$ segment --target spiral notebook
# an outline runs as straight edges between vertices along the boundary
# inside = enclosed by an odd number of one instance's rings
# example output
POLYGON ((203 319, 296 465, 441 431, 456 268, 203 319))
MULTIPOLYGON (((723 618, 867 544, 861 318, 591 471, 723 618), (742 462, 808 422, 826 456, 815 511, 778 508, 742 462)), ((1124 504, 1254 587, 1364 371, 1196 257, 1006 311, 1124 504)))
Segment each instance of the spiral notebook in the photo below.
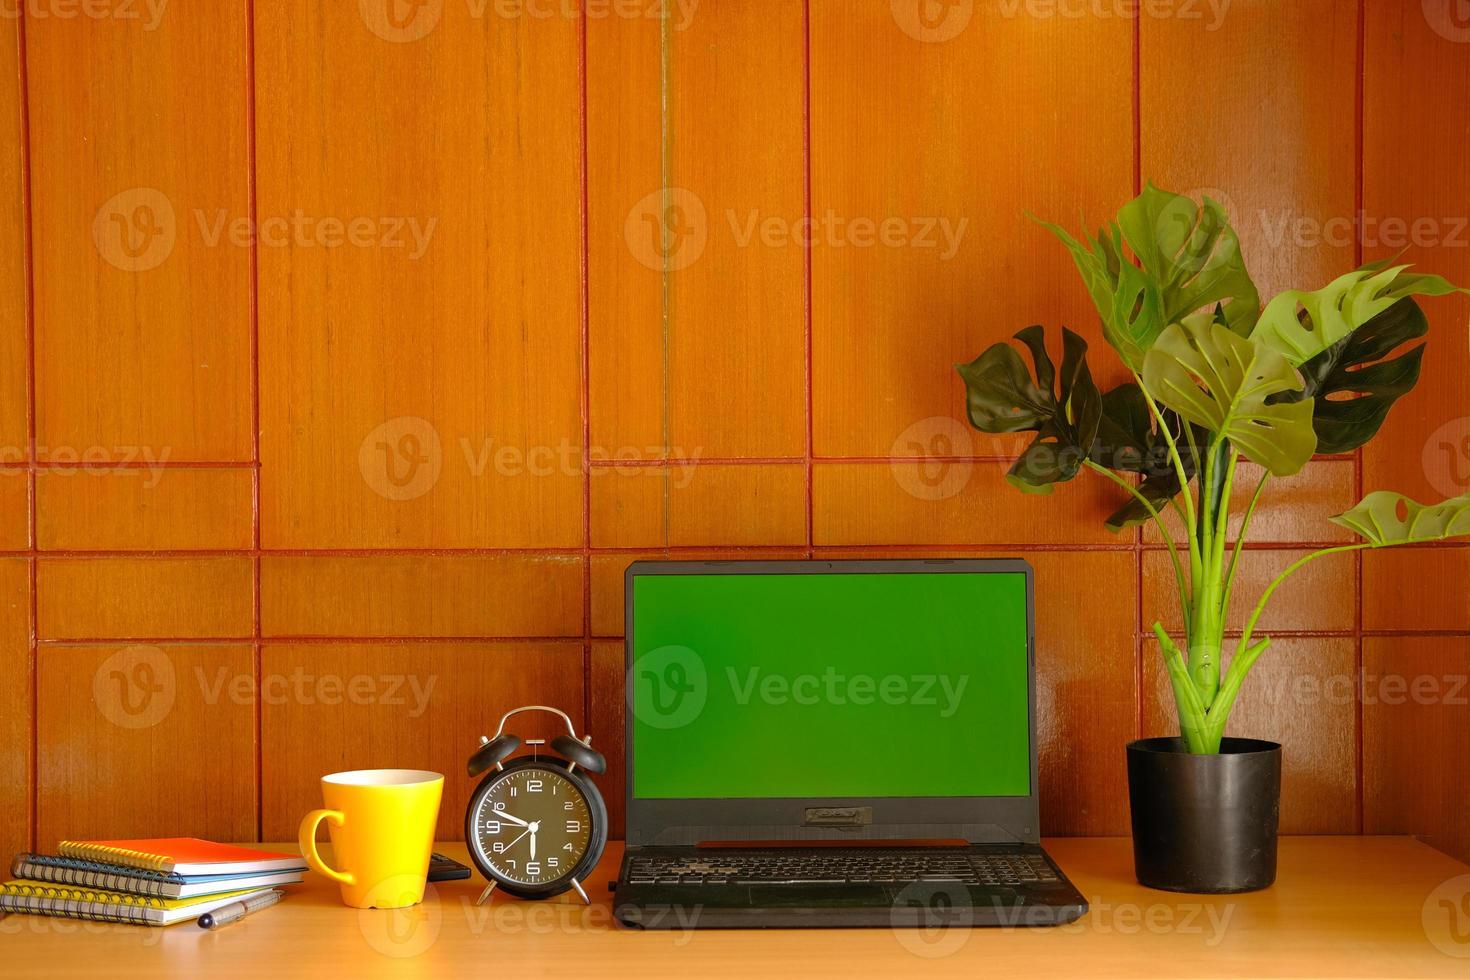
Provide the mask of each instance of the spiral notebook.
POLYGON ((66 885, 55 885, 24 881, 10 881, 0 886, 0 911, 158 926, 165 926, 193 918, 238 901, 244 901, 265 893, 269 889, 249 889, 196 898, 171 899, 133 895, 66 885))
POLYGON ((307 862, 298 855, 263 851, 191 838, 149 839, 98 841, 62 841, 57 849, 62 857, 183 876, 237 874, 258 874, 281 871, 304 870, 307 862))
POLYGON ((304 878, 302 869, 257 873, 188 876, 55 856, 25 853, 16 857, 11 868, 12 878, 143 895, 177 898, 210 895, 223 892, 299 883, 304 878))

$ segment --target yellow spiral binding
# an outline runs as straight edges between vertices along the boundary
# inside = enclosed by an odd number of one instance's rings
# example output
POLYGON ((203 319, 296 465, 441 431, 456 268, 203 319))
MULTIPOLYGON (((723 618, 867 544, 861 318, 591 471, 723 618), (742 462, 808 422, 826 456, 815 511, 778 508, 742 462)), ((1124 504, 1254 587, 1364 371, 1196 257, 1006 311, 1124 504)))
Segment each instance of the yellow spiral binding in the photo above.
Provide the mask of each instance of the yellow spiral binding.
POLYGON ((61 856, 81 860, 86 860, 162 872, 171 871, 172 860, 167 856, 153 854, 127 849, 80 842, 62 841, 58 849, 61 856))
POLYGON ((8 883, 0 886, 0 897, 9 896, 40 899, 59 900, 75 903, 83 902, 103 905, 161 909, 167 908, 166 900, 155 896, 146 896, 94 890, 77 886, 57 886, 46 884, 8 883))

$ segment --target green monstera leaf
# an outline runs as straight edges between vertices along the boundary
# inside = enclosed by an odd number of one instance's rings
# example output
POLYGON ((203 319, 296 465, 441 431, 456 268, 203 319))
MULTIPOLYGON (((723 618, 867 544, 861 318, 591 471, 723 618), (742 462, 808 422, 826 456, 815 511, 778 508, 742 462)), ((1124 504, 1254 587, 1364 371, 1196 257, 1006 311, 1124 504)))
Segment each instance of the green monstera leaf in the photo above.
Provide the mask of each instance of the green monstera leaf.
POLYGON ((1391 353, 1409 341, 1425 336, 1429 325, 1420 307, 1411 299, 1402 299, 1300 367, 1306 383, 1303 391, 1275 396, 1281 401, 1298 401, 1308 397, 1315 398, 1313 423, 1318 437, 1318 453, 1337 454, 1352 452, 1369 442, 1378 432, 1394 403, 1418 383, 1425 344, 1418 344, 1397 357, 1389 358, 1391 353))
POLYGON ((1207 198, 1199 205, 1187 197, 1163 191, 1149 184, 1141 195, 1120 210, 1117 220, 1092 238, 1085 235, 1080 242, 1057 224, 1045 223, 1069 249, 1103 321, 1105 337, 1132 370, 1140 371, 1146 354, 1168 326, 1199 310, 1220 307, 1232 331, 1249 335, 1259 312, 1260 297, 1245 267, 1238 240, 1221 205, 1207 198), (1133 265, 1124 254, 1124 244, 1139 264, 1133 265))
POLYGON ((1317 439, 1312 425, 1313 399, 1291 402, 1271 401, 1271 395, 1303 389, 1303 379, 1280 353, 1253 338, 1240 336, 1208 315, 1197 315, 1167 328, 1145 358, 1143 377, 1146 386, 1158 400, 1188 421, 1227 438, 1240 453, 1278 477, 1297 474, 1315 452, 1317 439))
MULTIPOLYGON (((1177 473, 1170 460, 1167 441, 1153 420, 1142 391, 1137 384, 1129 382, 1103 394, 1101 419, 1096 447, 1091 457, 1097 463, 1118 471, 1136 473, 1143 476, 1135 488, 1157 510, 1162 511, 1181 489, 1177 473)), ((1152 520, 1149 511, 1136 497, 1131 497, 1105 521, 1105 526, 1114 533, 1152 520)), ((1184 424, 1175 412, 1164 410, 1163 416, 1176 441, 1187 476, 1193 478, 1198 465, 1190 443, 1184 434, 1184 424)), ((1208 436, 1203 430, 1194 425, 1195 445, 1202 445, 1208 436)))
POLYGON ((1470 493, 1433 505, 1422 505, 1401 494, 1387 491, 1378 491, 1370 494, 1354 508, 1333 518, 1332 522, 1355 533, 1376 546, 1386 546, 1422 541, 1431 541, 1470 533, 1470 493))
POLYGON ((1096 438, 1101 414, 1101 398, 1086 362, 1087 343, 1078 335, 1063 328, 1064 353, 1060 376, 1046 349, 1043 328, 1032 325, 1014 336, 1030 350, 1035 369, 1035 381, 1015 349, 1004 343, 993 345, 971 363, 955 366, 967 385, 967 410, 972 425, 984 432, 1003 433, 1034 431, 1039 434, 1011 467, 1006 479, 1024 491, 1051 494, 1054 484, 1074 479, 1096 438))
POLYGON ((1262 313, 1252 335, 1279 352, 1295 366, 1302 366, 1350 336, 1363 325, 1412 295, 1439 296, 1462 291, 1438 276, 1406 274, 1407 265, 1390 266, 1378 261, 1338 278, 1324 288, 1312 292, 1288 290, 1273 298, 1262 313))

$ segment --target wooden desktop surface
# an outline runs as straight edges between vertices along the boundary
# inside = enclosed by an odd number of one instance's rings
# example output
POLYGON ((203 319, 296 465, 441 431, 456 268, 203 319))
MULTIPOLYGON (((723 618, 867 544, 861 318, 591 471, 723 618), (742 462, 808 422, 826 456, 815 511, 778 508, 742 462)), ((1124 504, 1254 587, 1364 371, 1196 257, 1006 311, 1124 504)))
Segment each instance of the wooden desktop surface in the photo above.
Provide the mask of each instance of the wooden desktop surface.
MULTIPOLYGON (((906 930, 630 931, 612 923, 607 884, 616 869, 622 845, 612 844, 589 888, 590 908, 571 896, 536 904, 499 896, 486 908, 473 904, 485 883, 478 879, 432 885, 423 905, 402 911, 356 911, 339 904, 336 887, 313 873, 279 905, 210 933, 185 923, 164 930, 18 915, 0 919, 0 972, 8 976, 209 977, 417 977, 453 980, 466 976, 655 977, 701 980, 717 977, 858 976, 1317 977, 1470 976, 1470 868, 1410 838, 1288 838, 1281 842, 1279 883, 1262 893, 1211 898, 1146 890, 1134 882, 1127 839, 1055 839, 1046 846, 1093 906, 1089 914, 1073 925, 1049 929, 906 930)), ((463 844, 442 844, 438 850, 466 862, 463 844)))

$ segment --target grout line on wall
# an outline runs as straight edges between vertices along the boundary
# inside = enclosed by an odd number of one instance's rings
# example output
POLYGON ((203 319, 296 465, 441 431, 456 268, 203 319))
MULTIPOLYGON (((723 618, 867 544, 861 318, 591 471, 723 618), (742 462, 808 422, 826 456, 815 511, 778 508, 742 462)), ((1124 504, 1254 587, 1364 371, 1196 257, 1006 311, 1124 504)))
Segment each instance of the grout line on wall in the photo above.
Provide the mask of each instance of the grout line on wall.
MULTIPOLYGON (((34 461, 37 454, 37 399, 35 288, 36 275, 34 248, 27 33, 25 8, 18 8, 16 16, 18 109, 20 137, 19 158, 22 219, 23 312, 26 352, 26 433, 28 460, 34 461)), ((39 822, 39 716, 40 711, 39 614, 37 583, 37 554, 38 542, 36 473, 30 470, 27 474, 27 569, 28 607, 27 688, 29 723, 28 769, 26 779, 27 795, 28 845, 32 851, 38 848, 39 822)))
MULTIPOLYGON (((1145 579, 1145 542, 1142 525, 1134 528, 1135 585, 1136 589, 1134 661, 1135 700, 1136 704, 1135 737, 1142 739, 1145 734, 1145 671, 1144 667, 1145 579)), ((1134 17, 1132 27, 1132 72, 1131 112, 1133 163, 1132 179, 1134 197, 1142 193, 1143 151, 1141 109, 1141 61, 1142 17, 1134 17)))
MULTIPOLYGON (((808 235, 803 248, 804 263, 805 435, 804 475, 805 517, 808 555, 812 557, 815 543, 814 516, 814 378, 813 345, 813 236, 808 235)), ((811 28, 811 0, 803 0, 803 140, 805 169, 803 190, 806 227, 811 227, 813 211, 813 175, 811 109, 812 101, 811 28)))
MULTIPOLYGON (((1361 267, 1364 260, 1363 229, 1362 225, 1365 196, 1365 83, 1366 61, 1366 0, 1358 0, 1356 12, 1355 119, 1354 141, 1355 145, 1354 226, 1356 231, 1354 243, 1354 267, 1361 267)), ((1364 553, 1360 551, 1353 554, 1355 574, 1355 660, 1358 688, 1355 704, 1355 738, 1356 832, 1364 833, 1365 819, 1364 713, 1363 708, 1364 682, 1364 553)), ((1364 477, 1364 449, 1360 446, 1353 454, 1354 480, 1357 500, 1363 499, 1364 477)))
MULTIPOLYGON (((261 617, 261 522, 260 515, 261 487, 259 299, 259 265, 258 236, 252 234, 249 248, 250 288, 249 311, 250 327, 249 350, 251 385, 252 531, 252 632, 251 665, 254 688, 258 694, 262 688, 261 617)), ((246 0, 246 126, 247 210, 252 228, 258 227, 258 198, 256 144, 255 0, 246 0)), ((263 698, 257 696, 253 700, 255 789, 255 840, 262 839, 264 804, 263 698)))
POLYGON ((582 445, 583 518, 582 565, 583 709, 583 734, 589 734, 592 726, 592 685, 593 681, 591 604, 592 600, 591 560, 592 546, 591 515, 590 338, 590 213, 588 117, 589 113, 588 82, 589 67, 587 17, 584 9, 578 19, 578 68, 580 80, 581 200, 580 232, 581 242, 580 256, 582 284, 582 305, 580 327, 581 353, 581 380, 579 399, 582 445))

